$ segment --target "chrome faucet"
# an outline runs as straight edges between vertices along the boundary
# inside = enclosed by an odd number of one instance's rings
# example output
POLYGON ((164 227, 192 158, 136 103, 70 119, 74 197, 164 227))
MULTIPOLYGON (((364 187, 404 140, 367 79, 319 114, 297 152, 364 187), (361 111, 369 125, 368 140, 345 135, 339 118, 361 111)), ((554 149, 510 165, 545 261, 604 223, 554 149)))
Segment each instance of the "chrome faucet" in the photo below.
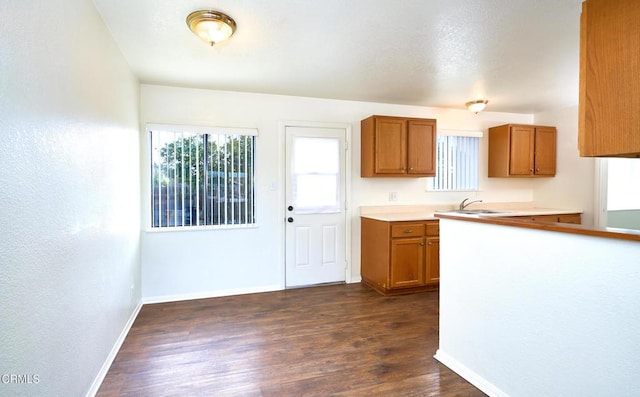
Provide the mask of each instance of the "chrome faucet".
POLYGON ((477 200, 469 202, 466 202, 470 199, 469 198, 465 198, 459 205, 459 210, 463 210, 468 206, 471 204, 478 202, 482 202, 482 200, 477 200))

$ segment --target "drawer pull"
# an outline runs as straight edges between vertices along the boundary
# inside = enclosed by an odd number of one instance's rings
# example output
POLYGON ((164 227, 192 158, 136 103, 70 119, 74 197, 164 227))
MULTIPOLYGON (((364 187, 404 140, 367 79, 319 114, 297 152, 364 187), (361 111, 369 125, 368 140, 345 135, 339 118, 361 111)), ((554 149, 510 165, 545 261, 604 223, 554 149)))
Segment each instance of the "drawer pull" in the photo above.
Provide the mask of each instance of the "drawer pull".
POLYGON ((412 233, 414 232, 413 229, 405 229, 403 232, 403 233, 408 234, 408 233, 412 233))

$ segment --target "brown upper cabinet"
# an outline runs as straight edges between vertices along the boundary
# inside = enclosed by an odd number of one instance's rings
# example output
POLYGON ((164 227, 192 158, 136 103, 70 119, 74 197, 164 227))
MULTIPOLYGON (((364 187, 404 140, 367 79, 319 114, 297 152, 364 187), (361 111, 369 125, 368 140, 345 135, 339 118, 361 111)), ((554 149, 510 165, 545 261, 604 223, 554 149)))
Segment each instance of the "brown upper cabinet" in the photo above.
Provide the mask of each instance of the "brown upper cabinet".
POLYGON ((405 118, 373 115, 361 121, 361 177, 426 177, 435 176, 436 124, 436 119, 405 118))
POLYGON ((588 0, 582 3, 580 46, 579 131, 578 145, 581 157, 640 157, 640 9, 640 0, 588 0))
POLYGON ((508 124, 489 128, 489 157, 488 177, 551 177, 556 175, 556 127, 508 124))

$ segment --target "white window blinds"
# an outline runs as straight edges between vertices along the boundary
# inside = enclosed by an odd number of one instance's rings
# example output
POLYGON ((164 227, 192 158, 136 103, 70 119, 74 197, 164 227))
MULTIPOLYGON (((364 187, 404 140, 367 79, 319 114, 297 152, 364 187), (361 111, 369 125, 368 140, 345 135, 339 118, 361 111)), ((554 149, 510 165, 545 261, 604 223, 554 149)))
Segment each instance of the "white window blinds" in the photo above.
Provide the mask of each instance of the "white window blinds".
POLYGON ((258 130, 234 128, 212 128, 150 125, 148 129, 151 143, 151 189, 152 227, 157 228, 232 225, 249 225, 255 223, 254 171, 255 165, 255 141, 258 130))
POLYGON ((479 175, 478 171, 479 159, 479 147, 481 132, 467 131, 438 131, 436 146, 436 177, 428 179, 427 190, 434 191, 473 191, 479 189, 479 175))

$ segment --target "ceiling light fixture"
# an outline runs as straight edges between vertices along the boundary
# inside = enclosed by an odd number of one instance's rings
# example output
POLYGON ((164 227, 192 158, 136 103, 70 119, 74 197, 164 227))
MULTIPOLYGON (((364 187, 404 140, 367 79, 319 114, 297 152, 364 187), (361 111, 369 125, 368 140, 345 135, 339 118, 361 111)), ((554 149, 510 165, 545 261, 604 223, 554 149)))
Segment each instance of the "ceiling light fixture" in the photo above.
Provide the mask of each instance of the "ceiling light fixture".
POLYGON ((236 31, 236 23, 232 18, 225 14, 220 12, 208 10, 199 10, 191 13, 186 17, 186 22, 192 32, 212 46, 229 38, 236 31))
POLYGON ((469 111, 470 111, 476 114, 484 110, 488 102, 488 100, 474 100, 476 101, 471 101, 466 103, 465 105, 469 111))

